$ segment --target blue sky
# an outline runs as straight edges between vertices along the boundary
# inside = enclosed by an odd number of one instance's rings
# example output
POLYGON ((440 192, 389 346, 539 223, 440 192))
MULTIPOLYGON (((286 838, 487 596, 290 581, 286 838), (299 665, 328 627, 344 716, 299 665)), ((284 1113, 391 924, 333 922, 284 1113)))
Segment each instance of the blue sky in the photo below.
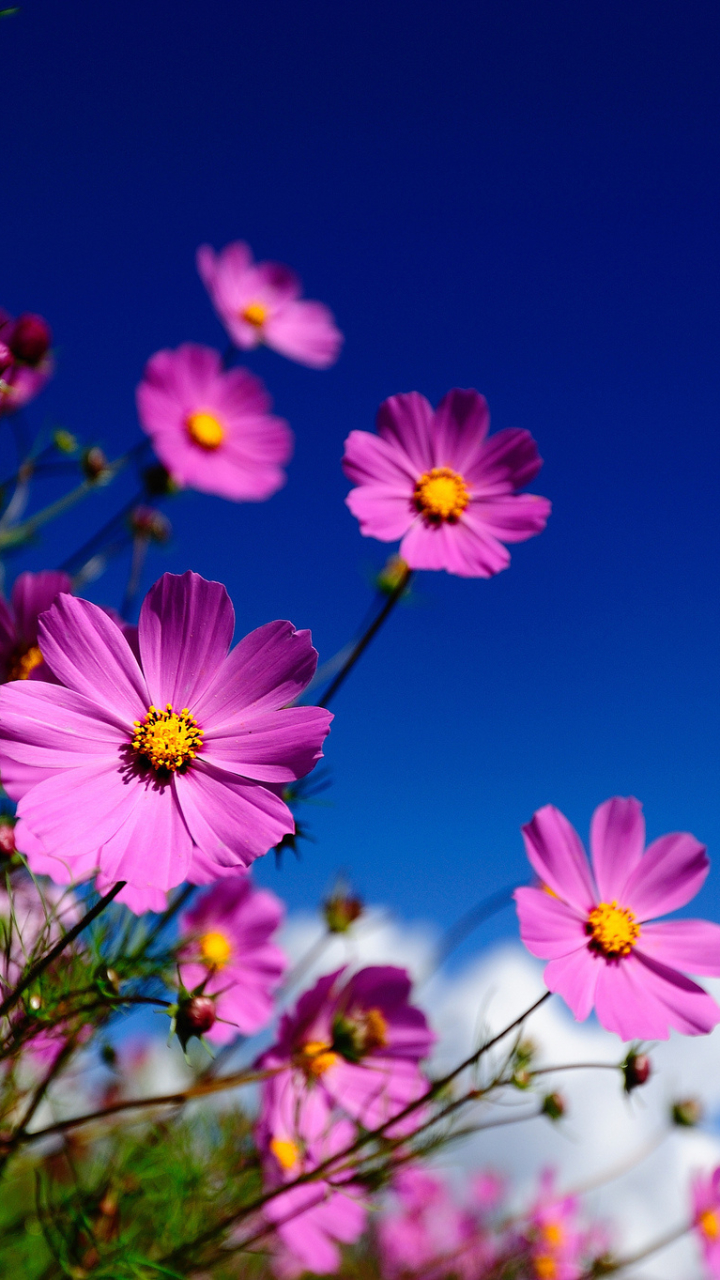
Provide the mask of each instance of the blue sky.
MULTIPOLYGON (((488 583, 425 573, 339 697, 327 755, 334 782, 325 806, 307 811, 317 841, 278 873, 268 858, 258 875, 295 905, 312 905, 342 867, 369 898, 446 925, 486 892, 527 875, 518 828, 540 804, 553 801, 585 832, 594 806, 612 793, 634 793, 645 802, 649 830, 690 829, 720 855, 718 792, 718 527, 720 14, 713 3, 538 4, 531 0, 362 4, 163 0, 107 5, 32 0, 0 25, 5 129, 0 306, 45 313, 56 335, 59 374, 27 415, 33 428, 60 423, 115 453, 140 439, 133 392, 149 354, 189 339, 222 347, 225 339, 193 268, 196 244, 246 238, 259 257, 286 260, 334 311, 347 339, 340 363, 327 374, 306 370, 264 350, 249 358, 297 435, 287 488, 266 504, 240 506, 189 493, 167 509, 176 533, 170 548, 153 554, 145 579, 190 567, 228 584, 241 632, 279 615, 311 629, 323 658, 342 645, 369 605, 368 578, 388 549, 361 536, 343 501, 342 442, 352 428, 370 429, 382 398, 416 388, 436 402, 450 386, 476 386, 489 400, 494 426, 530 428, 546 462, 534 489, 551 497, 555 511, 544 535, 514 549, 511 569, 488 583)), ((63 522, 8 569, 54 567, 131 491, 121 483, 63 522)), ((97 601, 119 604, 127 568, 120 563, 88 592, 97 601)), ((697 905, 720 919, 720 869, 697 905)), ((508 911, 486 929, 486 937, 515 931, 508 911)))

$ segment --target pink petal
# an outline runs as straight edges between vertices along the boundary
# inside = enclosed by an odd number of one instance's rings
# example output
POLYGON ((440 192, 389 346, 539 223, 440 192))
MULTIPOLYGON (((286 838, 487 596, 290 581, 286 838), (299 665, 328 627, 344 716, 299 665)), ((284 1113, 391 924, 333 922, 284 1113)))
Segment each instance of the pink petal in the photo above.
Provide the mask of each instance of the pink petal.
POLYGON ((226 590, 220 583, 208 581, 192 571, 182 575, 164 574, 149 591, 142 605, 139 622, 139 640, 143 667, 152 703, 163 709, 168 702, 178 711, 188 706, 192 711, 211 683, 227 654, 234 629, 234 611, 226 590))
POLYGON ((716 977, 720 976, 720 925, 703 920, 676 920, 662 923, 643 925, 637 948, 638 954, 649 956, 663 964, 690 973, 716 977))
POLYGON ((594 873, 601 901, 609 902, 616 900, 622 905, 623 891, 630 875, 638 866, 643 855, 645 846, 645 825, 640 802, 633 798, 614 797, 600 805, 594 812, 591 824, 590 843, 594 873))
POLYGON ((562 900, 570 904, 585 920, 596 903, 597 899, 584 849, 579 837, 565 816, 555 806, 547 805, 536 812, 530 823, 522 828, 527 856, 533 868, 544 883, 562 900))
POLYGON ((433 433, 434 441, 434 467, 450 467, 465 477, 467 469, 480 454, 482 444, 488 433, 490 422, 489 410, 485 398, 474 390, 452 389, 440 402, 435 413, 433 433))
POLYGON ((100 757, 94 764, 63 771, 35 786, 23 796, 18 805, 18 814, 52 855, 64 859, 71 865, 84 855, 96 855, 101 846, 130 818, 143 799, 143 786, 136 777, 126 780, 118 765, 117 759, 100 757))
POLYGON ((393 492, 387 486, 377 485, 363 485, 350 491, 345 500, 348 507, 352 513, 359 521, 361 534, 383 541, 394 541, 403 537, 416 518, 416 513, 411 504, 408 493, 397 490, 393 492))
POLYGON ((602 964, 596 992, 596 1010, 599 1021, 606 1029, 617 1033, 623 1040, 644 1039, 667 1039, 671 1027, 687 1035, 707 1034, 720 1020, 720 1008, 702 988, 675 970, 635 951, 618 962, 602 964))
POLYGON ((243 780, 199 760, 186 774, 175 776, 179 801, 186 822, 194 841, 206 857, 224 866, 246 867, 257 857, 264 854, 295 828, 291 813, 281 799, 259 784, 243 780))
POLYGON ((625 900, 623 905, 629 908, 641 921, 669 913, 685 905, 701 888, 710 869, 705 846, 688 833, 670 833, 654 841, 647 849, 642 859, 628 879, 623 891, 625 900))
POLYGON ((483 531, 479 533, 462 518, 457 524, 428 525, 419 515, 401 542, 400 555, 412 569, 444 569, 459 576, 472 577, 489 577, 508 566, 511 558, 503 546, 483 531))
POLYGON ((545 891, 530 887, 520 887, 514 894, 519 919, 521 939, 532 954, 543 959, 555 959, 566 955, 587 944, 584 919, 578 916, 577 912, 560 900, 552 897, 545 891))
POLYGON ((329 731, 331 714, 318 707, 291 707, 283 710, 253 715, 246 723, 227 723, 221 728, 208 729, 202 749, 202 759, 237 774, 263 782, 290 782, 306 775, 322 756, 322 744, 329 731))
POLYGON ((421 473, 413 464, 404 449, 399 448, 394 439, 388 439, 363 431, 355 430, 346 438, 343 468, 349 479, 360 485, 387 486, 394 496, 403 496, 410 501, 415 484, 421 473))
POLYGON ((263 327, 263 337, 267 345, 284 355, 310 367, 321 369, 328 368, 337 361, 343 342, 343 336, 335 325, 333 315, 325 305, 317 301, 296 300, 284 304, 274 313, 269 316, 263 327))
POLYGON ((310 631, 296 631, 290 622, 278 620, 264 625, 243 638, 222 663, 193 708, 195 715, 209 733, 226 725, 230 727, 245 712, 275 711, 295 700, 310 682, 316 670, 318 652, 312 647, 310 631))
MULTIPOLYGON (((135 885, 127 884, 116 896, 115 901, 124 904, 136 915, 142 915, 148 912, 161 913, 167 908, 167 896, 164 891, 146 884, 141 888, 135 885)), ((101 895, 106 894, 117 880, 107 878, 98 872, 95 882, 96 891, 101 895)))
POLYGON ((118 724, 126 724, 130 729, 134 720, 145 715, 149 702, 145 681, 126 639, 115 623, 98 606, 62 593, 48 611, 43 614, 39 624, 39 642, 45 661, 61 682, 100 707, 103 716, 112 715, 118 724))
POLYGON ((466 510, 461 521, 468 524, 479 533, 490 535, 503 542, 522 542, 542 532, 551 513, 552 507, 549 500, 536 495, 523 493, 480 498, 472 496, 470 505, 466 510))
POLYGON ((599 975, 605 964, 585 946, 571 954, 551 960, 545 968, 543 977, 545 984, 549 990, 560 995, 565 1001, 578 1021, 585 1021, 592 1009, 599 975))
POLYGON ((479 457, 468 469, 465 478, 471 483, 476 494, 486 496, 505 494, 524 487, 534 479, 542 465, 535 442, 528 431, 521 429, 505 429, 496 433, 485 441, 479 457))
POLYGON ((81 695, 59 685, 18 681, 0 688, 0 766, 6 791, 16 800, 31 786, 56 772, 86 764, 103 757, 119 769, 121 748, 129 742, 130 732, 127 727, 119 727, 114 717, 81 695), (16 766, 20 766, 20 777, 17 776, 16 766))
POLYGON ((37 640, 39 615, 51 606, 58 594, 71 592, 70 578, 65 573, 53 571, 43 571, 38 573, 25 572, 18 577, 14 584, 11 598, 16 620, 17 633, 26 643, 35 644, 37 640))
POLYGON ((17 643, 17 637, 14 617, 6 600, 0 594, 0 660, 4 666, 0 672, 0 678, 5 679, 5 667, 17 643))
POLYGON ((124 880, 140 891, 154 890, 167 891, 186 879, 193 852, 193 843, 179 804, 175 777, 171 783, 160 785, 150 778, 141 781, 141 802, 114 835, 102 843, 98 860, 103 877, 113 881, 124 880))
POLYGON ((378 411, 376 423, 378 432, 383 439, 406 455, 416 478, 433 467, 433 409, 429 402, 417 392, 394 395, 382 403, 378 411))

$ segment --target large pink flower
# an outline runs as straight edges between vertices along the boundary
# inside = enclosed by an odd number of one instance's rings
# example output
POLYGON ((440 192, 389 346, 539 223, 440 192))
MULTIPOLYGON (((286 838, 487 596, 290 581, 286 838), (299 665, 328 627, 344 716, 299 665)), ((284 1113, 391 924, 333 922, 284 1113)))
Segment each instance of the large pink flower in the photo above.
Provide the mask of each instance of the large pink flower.
POLYGON ((282 904, 271 892, 255 890, 248 875, 221 881, 206 893, 181 917, 180 932, 188 938, 182 952, 181 977, 189 991, 201 985, 205 995, 215 995, 217 1020, 205 1036, 214 1043, 227 1043, 238 1033, 253 1034, 269 1022, 273 1012, 272 993, 280 982, 288 964, 286 954, 270 940, 282 922, 284 911, 282 904))
POLYGON ((244 368, 223 371, 220 353, 204 346, 188 343, 174 351, 162 350, 150 358, 136 393, 138 413, 142 426, 151 438, 156 453, 177 483, 238 501, 260 501, 268 498, 285 484, 283 467, 292 454, 293 436, 286 422, 269 414, 271 401, 261 381, 244 368))
POLYGON ((0 688, 0 768, 6 791, 19 803, 16 839, 33 869, 63 883, 97 874, 100 891, 119 880, 128 881, 121 900, 136 908, 144 893, 160 893, 194 875, 194 857, 221 876, 230 868, 243 869, 295 828, 292 815, 275 790, 314 768, 332 716, 321 708, 288 706, 303 691, 315 671, 317 656, 307 631, 296 631, 289 622, 274 621, 249 634, 229 653, 235 614, 224 586, 189 572, 181 576, 165 574, 149 592, 141 608, 139 627, 140 666, 120 629, 97 605, 63 594, 40 620, 40 648, 59 685, 17 681, 0 688))
POLYGON ((71 589, 70 579, 64 572, 42 571, 35 574, 28 572, 20 574, 13 585, 10 604, 0 595, 0 682, 20 679, 53 680, 38 646, 38 616, 49 608, 60 593, 68 593, 71 589))
POLYGON ((197 267, 218 315, 235 346, 241 349, 251 349, 262 343, 303 364, 317 368, 325 368, 337 361, 343 339, 328 308, 323 303, 301 299, 301 282, 290 268, 274 262, 254 263, 249 245, 239 241, 230 244, 218 254, 207 244, 197 250, 197 267))
POLYGON ((652 924, 647 921, 683 906, 699 891, 710 868, 704 846, 686 832, 662 836, 645 849, 645 826, 639 801, 616 797, 605 802, 594 813, 591 826, 592 872, 579 837, 564 815, 550 805, 539 810, 523 831, 527 855, 544 888, 520 887, 515 894, 523 942, 534 955, 550 960, 543 975, 549 989, 562 995, 578 1020, 585 1020, 594 1006, 601 1025, 625 1039, 667 1039, 671 1027, 690 1035, 708 1033, 720 1020, 720 1008, 708 994, 681 971, 720 977, 720 926, 701 920, 678 920, 652 924))
POLYGON ((26 314, 15 320, 6 312, 0 308, 0 416, 7 415, 21 408, 36 396, 44 387, 54 371, 54 364, 49 349, 51 339, 50 330, 42 317, 26 314))
POLYGON ((691 1187, 693 1224, 709 1274, 716 1280, 720 1280, 720 1167, 709 1175, 699 1174, 694 1177, 691 1187))
POLYGON ((495 1258, 495 1248, 478 1215, 456 1204, 450 1194, 448 1185, 438 1174, 419 1167, 406 1167, 398 1172, 392 1182, 393 1202, 391 1209, 380 1218, 378 1233, 383 1276, 390 1280, 410 1275, 422 1276, 426 1280, 440 1280, 444 1277, 455 1276, 468 1280, 481 1280, 495 1258))
MULTIPOLYGON (((275 1072, 263 1085, 263 1109, 266 1116, 296 1114, 301 1125, 304 1099, 320 1097, 328 1110, 338 1107, 369 1130, 382 1125, 426 1092, 428 1085, 418 1063, 427 1056, 435 1040, 424 1014, 409 1003, 410 981, 405 971, 394 967, 371 966, 345 979, 342 969, 319 979, 314 988, 302 995, 294 1012, 283 1017, 276 1044, 261 1057, 260 1065, 275 1072)), ((416 1115, 405 1120, 406 1128, 415 1128, 416 1115)))
POLYGON ((445 569, 460 576, 489 577, 508 566, 511 557, 503 543, 522 541, 542 531, 552 508, 548 499, 516 492, 534 478, 542 465, 533 439, 526 430, 506 429, 488 438, 489 414, 485 399, 474 390, 455 390, 446 395, 434 413, 428 401, 417 392, 393 396, 380 406, 377 419, 378 435, 354 430, 346 440, 343 464, 347 476, 358 485, 346 497, 348 507, 359 520, 362 534, 389 542, 401 539, 400 556, 413 569, 445 569))

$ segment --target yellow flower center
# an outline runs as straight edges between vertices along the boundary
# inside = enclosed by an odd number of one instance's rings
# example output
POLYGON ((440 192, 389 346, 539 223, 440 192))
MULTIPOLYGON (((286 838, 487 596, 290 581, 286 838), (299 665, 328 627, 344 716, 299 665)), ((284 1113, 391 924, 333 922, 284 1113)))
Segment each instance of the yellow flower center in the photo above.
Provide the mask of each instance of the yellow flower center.
POLYGON ((318 1078, 337 1062, 338 1054, 332 1050, 331 1042, 317 1041, 308 1041, 301 1048, 298 1055, 299 1063, 308 1074, 318 1078))
POLYGON ((537 1280, 554 1280, 557 1276, 557 1265, 556 1260, 549 1254, 547 1255, 537 1255, 534 1259, 534 1267, 537 1280))
POLYGON ((366 1012, 365 1025, 364 1047, 366 1052, 372 1049, 385 1047, 388 1042, 388 1024, 382 1012, 376 1008, 372 1008, 366 1012))
POLYGON ((541 1230, 541 1237, 551 1246, 557 1248, 562 1244, 564 1237, 564 1232, 562 1227, 559 1223, 553 1222, 549 1222, 544 1225, 541 1230))
POLYGON ((704 1211, 699 1215, 698 1224, 701 1230, 708 1240, 716 1240, 720 1234, 720 1219, 716 1211, 708 1209, 704 1211))
POLYGON ((241 318, 254 327, 260 329, 265 322, 268 314, 268 308, 262 303, 258 301, 252 301, 241 312, 241 318))
POLYGON ((162 776, 168 777, 172 773, 178 771, 184 772, 195 757, 203 742, 202 733, 187 707, 177 714, 170 703, 163 712, 152 704, 143 720, 134 722, 134 734, 132 745, 141 763, 151 767, 162 776))
POLYGON ((455 524, 471 499, 463 477, 458 473, 447 467, 433 469, 422 474, 415 485, 413 499, 416 509, 431 523, 439 524, 444 521, 455 524))
POLYGON ((37 645, 33 645, 24 650, 18 650, 11 659, 8 668, 7 680, 25 680, 29 678, 31 672, 44 661, 41 651, 37 645))
POLYGON ((270 1143, 270 1148, 284 1172, 292 1169, 297 1162, 299 1155, 299 1150, 295 1143, 290 1140, 273 1138, 270 1143))
POLYGON ((209 931, 200 937, 199 942, 202 957, 206 964, 216 969, 224 968, 232 952, 232 946, 226 935, 219 931, 209 931))
POLYGON ((203 448, 209 450, 213 450, 219 447, 225 436, 225 429, 217 417, 205 411, 198 411, 190 414, 187 419, 187 429, 192 440, 203 448))
POLYGON ((638 940, 641 930, 631 910, 619 907, 614 899, 611 903, 602 902, 590 912, 586 925, 586 932, 591 938, 590 947, 611 958, 629 955, 638 940))

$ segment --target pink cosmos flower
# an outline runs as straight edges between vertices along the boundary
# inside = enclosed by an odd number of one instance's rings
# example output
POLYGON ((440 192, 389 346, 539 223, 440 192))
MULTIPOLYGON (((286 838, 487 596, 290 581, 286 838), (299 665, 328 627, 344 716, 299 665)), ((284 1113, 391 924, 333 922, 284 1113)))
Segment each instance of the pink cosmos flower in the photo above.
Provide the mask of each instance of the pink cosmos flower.
POLYGON ((720 1168, 716 1168, 711 1175, 697 1174, 692 1182, 691 1188, 693 1221, 695 1232, 700 1244, 707 1269, 713 1280, 720 1280, 720 1168))
POLYGON ((6 312, 0 308, 0 416, 7 415, 21 408, 38 395, 54 372, 54 364, 49 350, 50 332, 45 321, 40 317, 27 314, 15 320, 6 312))
POLYGON ((286 477, 282 468, 292 454, 293 436, 286 422, 269 414, 271 401, 261 381, 244 368, 223 371, 220 353, 206 347, 187 342, 175 351, 162 350, 149 359, 136 395, 139 419, 162 463, 179 484, 238 501, 263 501, 284 485, 286 477))
POLYGON ((38 646, 38 621, 40 614, 49 608, 60 593, 69 593, 71 589, 70 578, 63 572, 43 571, 35 574, 28 572, 20 574, 14 583, 10 604, 0 595, 0 683, 15 680, 54 680, 38 646))
POLYGON ((217 313, 234 345, 243 350, 254 348, 263 343, 289 358, 314 368, 326 368, 337 361, 343 339, 328 308, 319 302, 300 299, 301 283, 291 268, 272 262, 254 263, 249 245, 239 241, 229 245, 218 254, 207 244, 197 250, 197 267, 217 313))
POLYGON ((201 896, 195 905, 180 920, 181 935, 190 935, 182 953, 181 978, 189 991, 203 984, 203 995, 216 995, 216 1022, 206 1034, 208 1040, 221 1044, 230 1041, 237 1033, 252 1034, 267 1024, 273 1015, 272 993, 279 984, 289 964, 284 952, 269 940, 283 921, 283 905, 271 892, 255 890, 248 875, 220 882, 201 896))
POLYGON ((288 706, 303 690, 315 671, 317 656, 307 631, 297 632, 288 621, 271 622, 248 635, 229 653, 235 614, 224 586, 189 572, 181 576, 166 574, 152 587, 142 606, 139 623, 140 666, 120 629, 99 606, 62 594, 39 622, 40 648, 59 685, 17 681, 0 688, 0 767, 6 791, 18 804, 17 842, 36 872, 49 874, 60 884, 97 874, 100 893, 120 879, 128 882, 120 897, 134 909, 147 891, 162 893, 193 875, 196 856, 219 877, 230 868, 243 869, 295 828, 291 812, 272 788, 303 776, 316 764, 332 716, 321 708, 288 706))
MULTIPOLYGON (((314 988, 302 995, 294 1012, 283 1016, 276 1044, 261 1057, 259 1065, 275 1072, 263 1085, 263 1112, 271 1129, 274 1116, 297 1115, 302 1137, 303 1100, 320 1098, 328 1111, 338 1107, 369 1130, 384 1124, 427 1090, 427 1081, 418 1065, 436 1041, 422 1012, 408 1003, 411 984, 407 973, 397 967, 370 966, 344 980, 344 968, 319 979, 314 988)), ((417 1114, 404 1121, 410 1131, 417 1125, 417 1114)))
POLYGON ((578 1020, 585 1020, 594 1006, 601 1025, 625 1039, 667 1039, 671 1027, 690 1036, 709 1032, 720 1020, 720 1008, 706 992, 681 971, 720 977, 720 926, 701 920, 678 920, 653 924, 648 921, 685 905, 700 889, 710 868, 704 846, 686 832, 662 836, 645 849, 645 826, 639 801, 615 797, 600 805, 593 815, 591 830, 592 871, 579 837, 564 815, 550 805, 539 810, 523 831, 527 855, 544 888, 520 887, 515 894, 522 940, 533 954, 550 961, 543 974, 547 988, 562 995, 578 1020))
POLYGON ((546 1170, 541 1177, 540 1195, 530 1215, 525 1240, 529 1250, 530 1274, 538 1280, 578 1280, 584 1272, 583 1255, 587 1235, 577 1228, 578 1201, 572 1196, 561 1197, 554 1191, 554 1174, 546 1170))
POLYGON ((526 430, 506 429, 488 438, 489 414, 486 402, 475 390, 453 390, 446 395, 434 413, 428 401, 417 392, 393 396, 380 406, 377 419, 378 435, 354 430, 346 440, 343 464, 346 475, 356 484, 345 500, 359 521, 362 534, 386 541, 402 539, 398 554, 412 569, 444 569, 459 576, 488 578, 508 566, 511 557, 503 543, 523 541, 543 531, 552 506, 546 498, 516 492, 537 476, 541 463, 534 440, 526 430))
POLYGON ((473 1214, 457 1205, 452 1199, 448 1186, 441 1177, 424 1169, 408 1167, 399 1171, 393 1180, 392 1187, 394 1204, 379 1221, 378 1232, 383 1277, 393 1280, 409 1275, 420 1275, 426 1280, 439 1280, 450 1275, 473 1280, 479 1280, 494 1260, 495 1250, 491 1240, 473 1214))

